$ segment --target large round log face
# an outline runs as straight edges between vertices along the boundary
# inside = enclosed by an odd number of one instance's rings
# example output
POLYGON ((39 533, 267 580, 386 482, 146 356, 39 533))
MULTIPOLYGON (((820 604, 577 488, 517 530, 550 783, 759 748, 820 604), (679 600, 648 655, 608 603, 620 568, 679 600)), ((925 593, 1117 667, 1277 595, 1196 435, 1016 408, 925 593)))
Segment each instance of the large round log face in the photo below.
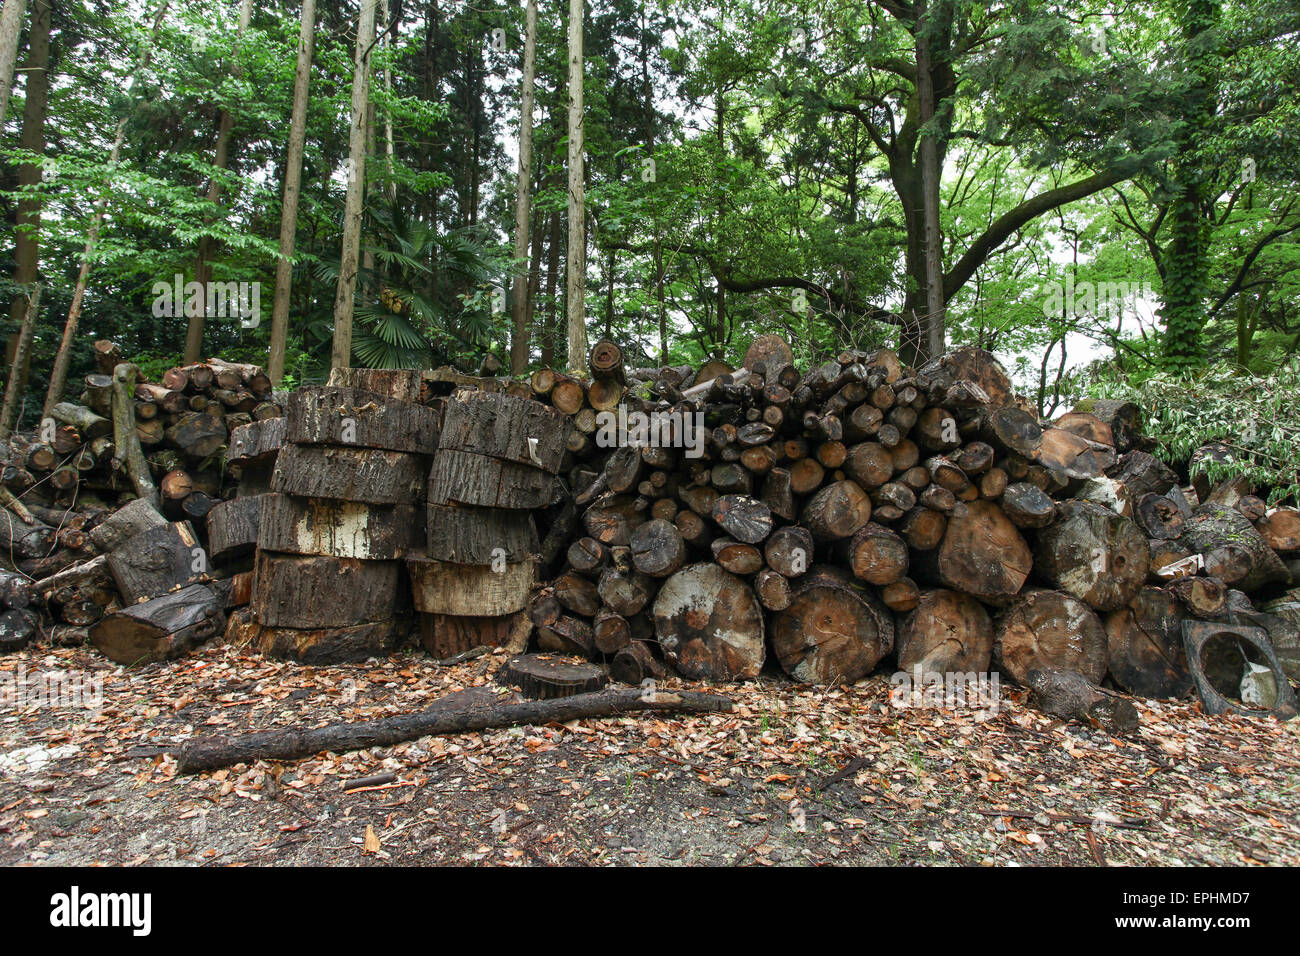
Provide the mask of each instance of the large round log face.
POLYGON ((1150 552, 1146 537, 1131 520, 1089 502, 1070 501, 1061 504, 1057 520, 1040 533, 1035 566, 1044 581, 1084 601, 1092 608, 1104 611, 1116 610, 1128 604, 1144 584, 1150 567, 1150 552))
POLYGON ((1035 589, 1027 592, 1000 615, 995 625, 994 660, 1002 671, 1019 684, 1026 686, 1030 670, 1049 669, 1078 672, 1095 684, 1101 681, 1107 670, 1107 636, 1099 618, 1085 603, 1068 594, 1056 591, 1035 589))
POLYGON ((897 653, 899 670, 910 672, 918 666, 923 673, 986 673, 990 663, 993 640, 992 623, 987 612, 980 603, 967 595, 952 590, 940 589, 922 594, 916 608, 902 619, 898 633, 897 653))
POLYGON ((701 563, 687 567, 668 578, 660 590, 653 607, 655 631, 666 656, 683 675, 691 679, 727 681, 749 679, 758 676, 764 661, 764 622, 762 610, 753 592, 745 582, 712 563, 701 563))
POLYGON ((1108 644, 1109 670, 1116 683, 1126 691, 1146 697, 1175 698, 1185 696, 1193 687, 1182 639, 1182 624, 1185 617, 1180 599, 1165 589, 1144 587, 1129 606, 1107 614, 1105 622, 1108 644))
POLYGON ((795 681, 815 684, 852 683, 867 675, 894 646, 894 629, 892 616, 886 608, 867 593, 852 586, 845 575, 832 568, 815 567, 794 592, 788 607, 772 617, 772 646, 783 670, 795 681))
POLYGON ((991 604, 1005 604, 1019 593, 1032 568, 1032 555, 1027 544, 1013 523, 995 503, 975 500, 954 513, 948 523, 943 542, 937 552, 937 568, 940 581, 949 588, 963 592, 991 604))

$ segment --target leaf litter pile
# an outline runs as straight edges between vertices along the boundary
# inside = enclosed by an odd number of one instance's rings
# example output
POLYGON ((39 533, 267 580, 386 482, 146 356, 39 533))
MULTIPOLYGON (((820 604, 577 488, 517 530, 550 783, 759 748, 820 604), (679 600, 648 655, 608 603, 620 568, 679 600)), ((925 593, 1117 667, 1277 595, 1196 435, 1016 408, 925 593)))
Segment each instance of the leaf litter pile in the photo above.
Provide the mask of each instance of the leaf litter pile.
POLYGON ((1024 690, 1003 687, 997 712, 891 706, 889 678, 879 675, 850 686, 808 688, 766 678, 726 688, 736 710, 681 719, 651 714, 422 739, 394 747, 319 756, 288 764, 261 762, 193 776, 180 775, 171 752, 191 736, 370 719, 420 710, 436 697, 490 683, 504 656, 491 655, 449 667, 431 667, 425 657, 401 656, 357 666, 309 667, 273 661, 230 647, 212 646, 185 660, 126 670, 83 648, 57 648, 6 656, 0 672, 8 687, 64 672, 103 680, 99 709, 52 707, 31 696, 0 708, 0 864, 216 865, 551 864, 1255 865, 1300 863, 1300 727, 1265 717, 1205 717, 1195 703, 1135 700, 1142 722, 1139 734, 1122 741, 1093 726, 1053 719, 1026 705, 1024 690))

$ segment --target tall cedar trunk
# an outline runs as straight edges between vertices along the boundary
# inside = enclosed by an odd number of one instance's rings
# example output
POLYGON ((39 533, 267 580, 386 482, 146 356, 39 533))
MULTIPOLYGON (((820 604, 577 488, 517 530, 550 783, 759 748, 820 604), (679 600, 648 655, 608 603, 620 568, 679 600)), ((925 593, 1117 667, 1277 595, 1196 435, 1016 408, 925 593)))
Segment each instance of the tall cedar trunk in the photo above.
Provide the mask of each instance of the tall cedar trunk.
POLYGON ((339 278, 335 298, 332 367, 348 367, 351 361, 354 302, 359 260, 365 177, 365 154, 369 84, 368 53, 375 31, 375 0, 362 0, 354 60, 354 73, 351 96, 351 120, 349 140, 348 185, 344 216, 339 278))
POLYGON ((588 345, 585 323, 586 226, 583 148, 583 86, 584 80, 583 49, 584 0, 570 0, 569 9, 568 40, 569 75, 568 80, 568 247, 566 289, 568 336, 567 366, 571 370, 580 370, 587 357, 588 345))
POLYGON ((528 265, 528 251, 531 202, 530 192, 532 172, 533 128, 533 110, 536 62, 537 1, 528 0, 526 16, 526 33, 521 94, 518 177, 515 208, 514 258, 516 271, 512 287, 511 313, 512 321, 511 357, 510 366, 512 375, 521 375, 529 362, 528 287, 530 272, 528 265))
POLYGON ((268 372, 272 382, 278 385, 283 377, 291 287, 292 263, 295 241, 303 152, 304 148, 311 64, 315 26, 315 0, 303 0, 302 13, 290 130, 284 178, 279 254, 277 261, 268 372))
POLYGON ((12 89, 20 33, 25 14, 26 0, 6 0, 0 13, 0 126, 3 126, 12 89))
POLYGON ((22 382, 19 370, 27 364, 36 321, 38 316, 41 288, 37 284, 31 292, 17 338, 17 342, 4 395, 3 406, 0 410, 0 442, 7 440, 14 430, 22 389, 22 382))
MULTIPOLYGON (((196 309, 189 319, 184 354, 184 364, 191 364, 199 361, 202 350, 202 340, 206 315, 204 310, 196 309)), ((229 142, 234 123, 234 115, 227 109, 222 109, 214 152, 213 166, 218 170, 225 171, 228 165, 229 142)), ((210 235, 205 234, 200 239, 197 252, 195 270, 195 282, 206 283, 211 279, 211 259, 215 249, 215 242, 210 235)), ((241 0, 237 28, 237 37, 242 37, 251 20, 253 0, 241 0)), ((210 207, 220 202, 223 191, 223 186, 219 175, 214 175, 208 185, 206 200, 210 207)), ((238 71, 232 73, 237 77, 238 71)))
MULTIPOLYGON (((86 240, 60 346, 56 354, 42 414, 48 415, 50 409, 60 401, 64 389, 91 266, 91 256, 95 249, 107 206, 108 195, 106 190, 96 201, 87 231, 86 240)), ((126 93, 129 99, 137 78, 147 69, 151 54, 151 44, 159 29, 170 0, 163 0, 155 16, 151 32, 140 55, 140 64, 127 82, 126 93)), ((127 116, 119 121, 109 159, 109 170, 115 169, 125 140, 127 116)))
MULTIPOLYGON (((387 190, 390 202, 397 203, 397 182, 394 174, 396 161, 394 128, 391 111, 386 111, 384 119, 384 144, 388 179, 387 190)), ((391 28, 396 31, 397 27, 390 23, 390 7, 389 0, 381 0, 381 19, 386 33, 391 28)), ((386 63, 383 74, 385 96, 392 96, 392 67, 386 63)), ((385 48, 390 47, 397 32, 387 34, 384 44, 385 48)))
MULTIPOLYGON (((925 345, 925 358, 936 358, 944 352, 945 327, 945 310, 943 282, 942 242, 939 217, 939 197, 941 172, 935 135, 931 132, 922 134, 920 144, 920 174, 923 227, 921 248, 925 282, 925 312, 920 317, 925 345)), ((917 7, 916 49, 919 119, 923 127, 932 122, 935 110, 935 99, 930 35, 931 21, 926 14, 925 0, 919 0, 917 7)))
MULTIPOLYGON (((20 146, 31 153, 42 156, 45 151, 45 126, 48 102, 49 80, 48 70, 52 16, 50 0, 36 0, 32 12, 26 67, 26 90, 20 146)), ((21 289, 35 283, 38 277, 39 232, 42 203, 36 196, 25 196, 18 203, 15 225, 13 284, 21 289)), ((13 366, 14 353, 19 343, 19 334, 14 332, 7 343, 5 364, 13 367, 20 394, 26 385, 30 361, 30 351, 20 366, 13 366)), ((19 189, 33 188, 40 182, 42 170, 39 163, 24 163, 17 168, 19 189)), ((9 315, 11 323, 20 324, 28 313, 28 296, 21 292, 12 299, 9 315)))
POLYGON ((545 308, 540 362, 543 367, 552 367, 555 359, 555 338, 560 313, 557 293, 562 225, 560 215, 557 210, 551 214, 548 241, 548 254, 546 284, 544 296, 545 308))

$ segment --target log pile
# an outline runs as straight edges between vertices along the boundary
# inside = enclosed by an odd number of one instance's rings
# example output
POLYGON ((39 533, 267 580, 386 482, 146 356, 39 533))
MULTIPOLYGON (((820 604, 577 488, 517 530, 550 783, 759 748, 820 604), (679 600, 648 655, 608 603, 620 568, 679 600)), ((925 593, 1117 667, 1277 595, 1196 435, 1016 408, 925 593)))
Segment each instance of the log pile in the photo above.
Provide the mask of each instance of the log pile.
MULTIPOLYGON (((1000 672, 1021 685, 1034 673, 1076 674, 1082 682, 1160 698, 1188 694, 1202 668, 1186 657, 1185 623, 1203 621, 1263 630, 1289 676, 1300 679, 1300 590, 1288 591, 1300 569, 1300 511, 1264 506, 1263 489, 1206 480, 1206 465, 1223 461, 1224 447, 1208 446, 1177 471, 1155 457, 1131 403, 1089 401, 1049 423, 1026 411, 994 356, 975 348, 958 349, 920 368, 907 368, 891 350, 849 351, 800 373, 785 342, 770 336, 755 341, 741 366, 625 368, 622 350, 605 340, 594 347, 586 379, 542 368, 523 383, 456 372, 335 370, 328 385, 303 388, 285 397, 284 414, 223 413, 224 472, 205 480, 211 462, 186 467, 190 488, 153 460, 124 479, 119 508, 58 509, 55 497, 9 497, 0 543, 17 578, 0 578, 0 646, 19 646, 31 636, 31 608, 43 605, 67 628, 81 628, 117 660, 157 660, 183 652, 225 626, 227 638, 303 662, 350 660, 391 652, 417 621, 416 640, 437 660, 487 645, 584 657, 631 685, 668 674, 724 683, 777 671, 803 683, 852 682, 885 665, 932 674, 1000 672), (213 499, 196 523, 184 503, 197 492, 213 499), (158 479, 158 511, 147 500, 153 477, 158 479)), ((195 398, 234 382, 252 397, 262 389, 255 370, 211 360, 215 386, 189 371, 163 385, 195 398)), ((214 456, 191 418, 163 430, 214 456)), ((124 409, 120 400, 108 409, 118 438, 124 409)), ((86 433, 103 427, 70 409, 86 433)))
POLYGON ((34 432, 14 435, 0 448, 1 568, 24 581, 28 604, 8 608, 0 627, 12 647, 36 634, 43 608, 55 641, 76 642, 91 638, 113 658, 129 662, 173 656, 220 630, 229 582, 209 586, 230 575, 208 551, 206 518, 239 490, 238 468, 223 469, 223 455, 235 435, 258 428, 282 429, 281 412, 262 368, 217 359, 165 372, 158 383, 147 382, 110 341, 94 345, 98 371, 86 376, 79 402, 60 402, 34 432), (204 619, 180 623, 171 595, 186 591, 186 603, 204 619), (153 605, 167 595, 171 606, 153 605))
POLYGON ((1042 422, 1015 401, 1008 376, 990 353, 966 347, 917 369, 907 368, 892 351, 847 352, 801 375, 783 342, 757 340, 741 368, 623 370, 617 348, 605 342, 593 349, 590 380, 579 381, 544 368, 530 378, 534 396, 573 418, 561 472, 579 507, 571 532, 553 509, 544 516, 564 533, 549 580, 529 600, 538 646, 605 662, 614 678, 634 683, 672 671, 709 682, 751 678, 772 664, 800 683, 852 682, 886 662, 934 673, 1000 671, 1022 685, 1034 671, 1074 673, 1143 696, 1182 696, 1193 686, 1181 628, 1186 619, 1268 621, 1281 661, 1300 657, 1295 612, 1300 592, 1285 593, 1300 554, 1300 512, 1267 507, 1237 481, 1214 487, 1198 479, 1195 461, 1180 475, 1153 456, 1132 403, 1089 401, 1053 422, 1042 422), (637 416, 662 420, 664 431, 634 432, 637 416), (1273 613, 1252 605, 1273 597, 1273 613))
POLYGON ((419 373, 337 369, 327 386, 302 387, 288 397, 282 442, 265 492, 261 483, 273 438, 250 438, 247 455, 256 455, 255 461, 241 460, 241 469, 250 467, 257 511, 254 522, 250 500, 246 516, 222 515, 222 525, 253 526, 256 534, 250 607, 232 616, 227 637, 249 643, 268 655, 315 663, 357 660, 392 652, 409 632, 409 589, 403 560, 423 543, 425 481, 439 431, 438 413, 418 403, 421 381, 419 373))

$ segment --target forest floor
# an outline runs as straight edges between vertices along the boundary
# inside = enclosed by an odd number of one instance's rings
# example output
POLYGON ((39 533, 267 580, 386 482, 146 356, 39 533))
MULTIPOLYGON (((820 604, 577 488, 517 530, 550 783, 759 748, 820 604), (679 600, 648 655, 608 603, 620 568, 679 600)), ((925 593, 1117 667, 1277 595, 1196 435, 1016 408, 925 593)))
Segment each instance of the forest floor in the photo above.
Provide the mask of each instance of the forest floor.
POLYGON ((733 713, 689 717, 633 716, 424 739, 393 747, 182 777, 167 751, 192 735, 376 717, 421 709, 434 697, 490 681, 500 655, 442 668, 416 653, 354 666, 303 667, 216 645, 181 661, 127 670, 84 648, 37 648, 0 659, 0 678, 32 687, 59 670, 102 680, 102 706, 94 709, 43 706, 38 697, 0 709, 0 865, 135 865, 634 864, 1297 865, 1300 857, 1300 723, 1250 717, 1205 717, 1194 702, 1136 701, 1143 723, 1136 737, 1120 741, 1093 727, 1051 719, 1024 705, 1024 691, 1003 685, 998 712, 891 706, 889 677, 878 675, 851 687, 800 688, 774 678, 723 689, 738 705, 733 713), (343 782, 389 772, 393 783, 345 794, 343 782))

